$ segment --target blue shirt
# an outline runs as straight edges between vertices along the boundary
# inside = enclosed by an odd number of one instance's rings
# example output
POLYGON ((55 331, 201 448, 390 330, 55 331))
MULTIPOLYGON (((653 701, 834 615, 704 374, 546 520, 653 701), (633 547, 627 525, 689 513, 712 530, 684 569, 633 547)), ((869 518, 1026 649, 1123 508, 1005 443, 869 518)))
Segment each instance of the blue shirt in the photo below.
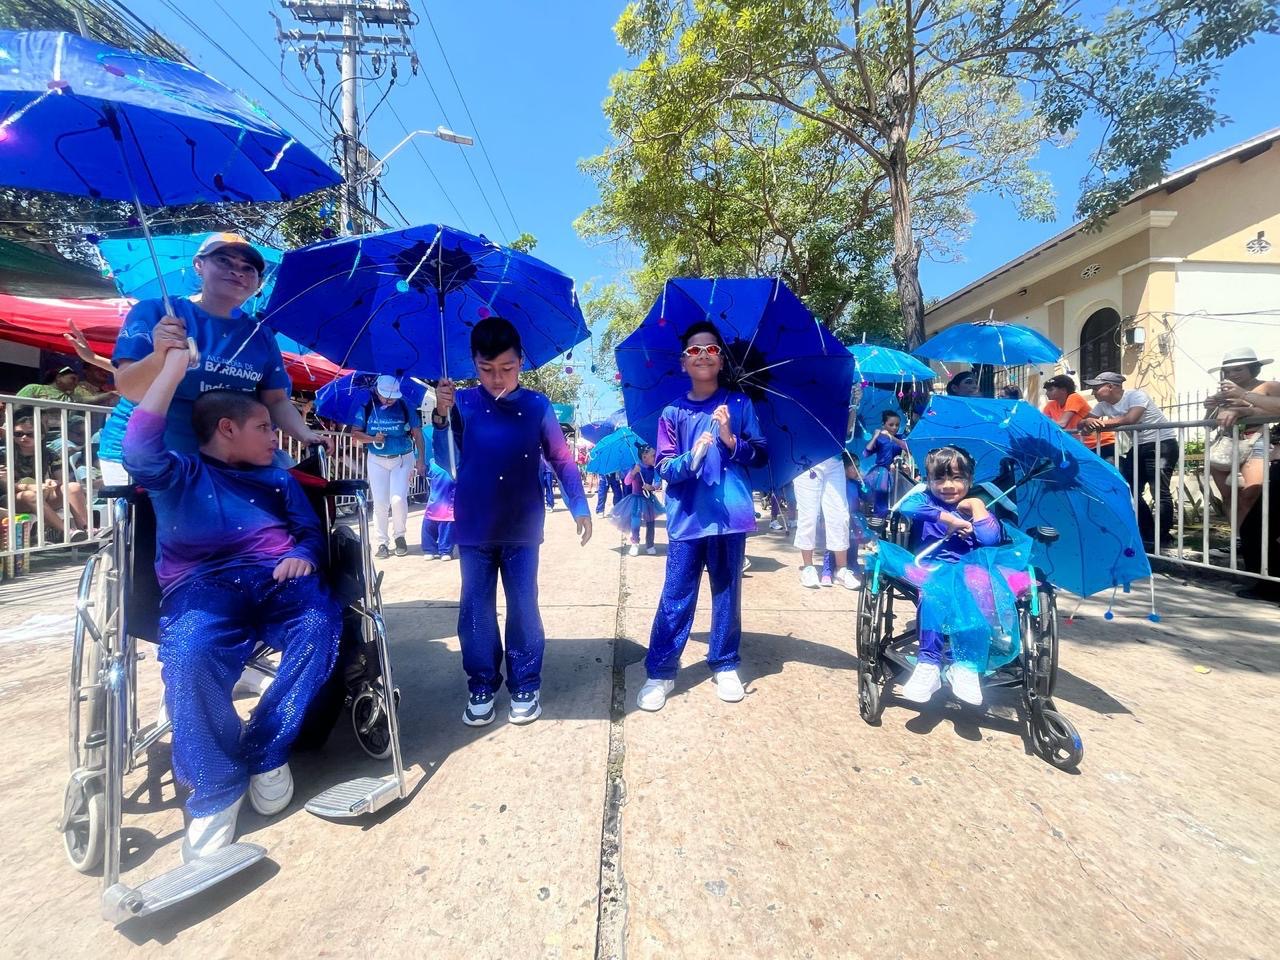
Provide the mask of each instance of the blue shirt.
POLYGON ((137 404, 121 395, 99 433, 99 459, 121 464, 124 456, 123 444, 127 423, 137 404))
POLYGON ((902 448, 893 440, 878 431, 875 437, 869 446, 871 455, 874 456, 875 466, 880 467, 888 467, 901 454, 902 448))
POLYGON ((433 459, 428 466, 429 495, 425 510, 426 517, 432 521, 451 522, 454 518, 455 483, 451 474, 433 459))
POLYGON ((394 401, 388 406, 384 406, 375 398, 359 414, 355 427, 365 433, 374 436, 380 433, 386 437, 381 444, 369 444, 368 449, 371 454, 387 457, 397 457, 413 451, 412 429, 421 427, 420 415, 401 398, 394 401))
POLYGON ((764 466, 767 461, 767 445, 749 397, 723 388, 705 400, 692 400, 683 395, 665 408, 659 420, 656 450, 657 473, 666 483, 667 532, 670 540, 690 540, 702 537, 754 531, 756 524, 748 469, 764 466), (710 418, 715 409, 722 404, 729 406, 729 428, 737 440, 732 454, 720 438, 718 425, 710 418), (692 448, 702 432, 711 432, 716 439, 697 472, 693 469, 692 448))
POLYGON ((136 409, 129 421, 124 442, 125 466, 135 481, 148 491, 156 513, 157 533, 156 573, 165 595, 196 579, 241 566, 265 566, 271 569, 282 559, 293 556, 309 561, 318 571, 326 548, 321 522, 297 481, 286 471, 272 467, 234 467, 201 454, 190 456, 165 450, 165 420, 156 414, 136 409))
POLYGON ((589 510, 577 467, 551 404, 544 394, 522 387, 496 401, 482 386, 457 391, 452 423, 458 454, 458 472, 454 503, 455 543, 465 546, 540 544, 543 540, 545 504, 539 479, 539 456, 544 456, 556 474, 566 503, 575 518, 589 516, 589 510))
MULTIPOLYGON (((166 418, 165 442, 171 450, 195 456, 199 451, 192 424, 192 406, 201 393, 216 389, 229 389, 257 393, 262 390, 289 389, 291 383, 272 330, 240 311, 229 318, 214 317, 186 297, 171 298, 174 314, 185 323, 188 335, 195 340, 200 354, 200 367, 188 371, 176 392, 166 418)), ((118 337, 112 359, 114 363, 143 360, 153 352, 152 330, 164 315, 163 300, 141 300, 129 311, 118 337)))

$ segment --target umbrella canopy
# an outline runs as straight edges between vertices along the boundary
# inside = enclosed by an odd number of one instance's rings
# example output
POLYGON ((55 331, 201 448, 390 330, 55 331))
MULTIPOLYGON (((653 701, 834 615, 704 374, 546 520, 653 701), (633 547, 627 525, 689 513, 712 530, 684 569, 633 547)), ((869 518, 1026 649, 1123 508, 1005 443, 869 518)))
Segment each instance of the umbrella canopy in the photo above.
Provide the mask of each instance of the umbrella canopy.
POLYGON ((535 368, 570 350, 589 335, 571 278, 540 260, 446 226, 431 224, 322 242, 286 253, 265 316, 271 326, 346 366, 433 378, 471 370, 470 332, 478 321, 494 314, 513 322, 522 337, 526 367, 535 368))
POLYGON ((943 361, 1004 366, 1025 364, 1054 363, 1062 357, 1062 351, 1045 336, 1034 330, 1023 326, 996 321, 979 321, 948 327, 923 343, 915 351, 916 356, 943 361))
MULTIPOLYGON (((324 418, 351 425, 360 421, 362 412, 369 403, 374 402, 374 389, 378 374, 366 372, 351 372, 334 380, 317 392, 315 413, 324 418)), ((399 380, 404 401, 410 410, 417 410, 421 407, 427 388, 411 378, 406 377, 399 380)))
POLYGON ((5 185, 118 200, 136 199, 145 205, 286 200, 341 182, 338 173, 288 134, 245 97, 188 65, 121 49, 70 33, 37 31, 0 31, 0 178, 5 185))
POLYGON ((804 470, 841 452, 846 432, 848 403, 855 375, 855 358, 803 305, 781 280, 759 278, 751 279, 670 279, 639 328, 619 344, 615 351, 628 421, 634 431, 652 442, 663 407, 688 390, 688 379, 680 366, 680 334, 696 321, 712 320, 720 330, 730 353, 724 370, 727 385, 751 398, 769 446, 769 464, 751 472, 754 489, 765 491, 781 487, 804 470))
MULTIPOLYGON (((68 321, 74 322, 95 352, 110 357, 120 329, 133 302, 125 299, 87 300, 40 299, 0 295, 0 340, 23 344, 69 355, 71 348, 63 335, 69 331, 68 321)), ((301 354, 289 348, 289 344, 281 343, 286 370, 297 389, 314 391, 341 374, 341 369, 317 353, 301 354)))
POLYGON ((906 353, 887 347, 868 344, 857 344, 848 348, 857 363, 857 375, 864 384, 879 383, 928 382, 935 378, 935 372, 926 364, 906 353))
MULTIPOLYGON (((139 300, 159 298, 162 292, 152 257, 145 240, 140 238, 102 240, 98 244, 99 251, 111 269, 115 284, 121 295, 139 300)), ((199 292, 200 283, 193 264, 194 255, 210 234, 206 232, 198 234, 159 235, 152 238, 156 258, 159 262, 165 288, 170 295, 190 295, 199 292)), ((266 302, 275 281, 282 253, 273 247, 251 244, 263 256, 266 266, 262 274, 260 291, 241 306, 246 313, 255 314, 266 302)))
POLYGON ((1010 482, 1009 466, 1016 486, 1009 499, 1018 512, 1018 525, 1024 532, 1043 525, 1057 529, 1060 538, 1052 544, 1036 543, 1032 557, 1053 584, 1084 596, 1115 587, 1123 587, 1152 574, 1137 526, 1130 489, 1118 472, 1026 402, 935 396, 907 440, 913 456, 921 465, 930 449, 949 444, 962 447, 976 459, 975 480, 1010 482))
POLYGON ((615 424, 608 420, 602 420, 582 425, 578 430, 579 435, 594 444, 599 442, 605 437, 610 435, 617 429, 615 424))
POLYGON ((586 471, 598 474, 610 474, 628 471, 639 462, 639 449, 647 444, 640 436, 628 428, 622 427, 597 442, 588 455, 586 471))

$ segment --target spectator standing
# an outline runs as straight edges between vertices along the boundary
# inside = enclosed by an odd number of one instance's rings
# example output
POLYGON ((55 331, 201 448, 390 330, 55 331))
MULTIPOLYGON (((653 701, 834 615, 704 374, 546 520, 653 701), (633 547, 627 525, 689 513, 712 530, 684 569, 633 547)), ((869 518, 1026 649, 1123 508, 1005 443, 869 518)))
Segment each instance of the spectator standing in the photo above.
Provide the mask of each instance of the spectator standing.
POLYGON ((414 476, 426 473, 426 452, 419 414, 403 398, 399 379, 393 376, 385 375, 377 377, 374 395, 365 405, 352 429, 352 436, 368 445, 367 470, 375 516, 378 541, 377 558, 386 560, 390 555, 390 536, 394 536, 394 549, 397 556, 408 555, 406 536, 409 486, 414 476), (388 517, 392 523, 389 537, 388 517))
POLYGON ((1168 543, 1172 528, 1174 514, 1170 482, 1180 452, 1176 434, 1165 414, 1144 390, 1123 388, 1126 378, 1119 373, 1107 371, 1084 383, 1091 388, 1096 401, 1090 416, 1081 423, 1081 429, 1091 432, 1122 426, 1139 426, 1133 433, 1134 445, 1120 460, 1120 470, 1133 490, 1140 531, 1149 548, 1156 549, 1161 541, 1168 543), (1148 487, 1159 512, 1157 529, 1155 516, 1142 495, 1148 487))
POLYGON ((971 369, 957 373, 948 380, 945 389, 946 395, 964 397, 978 397, 980 391, 978 378, 975 370, 971 369))
POLYGON ((1231 468, 1233 461, 1238 464, 1240 479, 1235 517, 1240 521, 1246 517, 1262 495, 1263 477, 1269 458, 1264 442, 1264 430, 1260 427, 1240 428, 1238 450, 1233 456, 1231 449, 1235 424, 1241 419, 1256 414, 1248 412, 1247 405, 1253 397, 1280 397, 1280 382, 1261 380, 1260 374, 1262 367, 1272 362, 1272 358, 1260 359, 1252 348, 1242 347, 1226 352, 1220 366, 1211 368, 1209 373, 1220 372, 1221 380, 1218 393, 1206 400, 1207 412, 1217 420, 1219 437, 1209 449, 1211 475, 1218 489, 1228 517, 1232 515, 1232 487, 1231 468), (1216 448, 1221 452, 1217 459, 1213 455, 1216 448))
POLYGON ((1115 436, 1114 432, 1086 433, 1080 432, 1080 424, 1092 415, 1092 406, 1077 390, 1075 381, 1069 375, 1061 374, 1050 378, 1044 385, 1047 402, 1042 412, 1064 430, 1079 434, 1079 439, 1087 446, 1109 462, 1114 462, 1114 450, 1115 436))

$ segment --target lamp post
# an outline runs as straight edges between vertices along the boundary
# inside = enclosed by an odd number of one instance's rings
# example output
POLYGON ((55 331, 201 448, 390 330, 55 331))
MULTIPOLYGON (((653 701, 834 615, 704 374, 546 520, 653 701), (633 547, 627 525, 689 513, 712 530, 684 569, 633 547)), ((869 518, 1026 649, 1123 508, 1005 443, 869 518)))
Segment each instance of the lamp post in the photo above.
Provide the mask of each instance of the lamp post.
POLYGON ((474 146, 474 139, 469 136, 457 133, 443 126, 438 126, 435 130, 422 129, 411 131, 370 168, 364 174, 361 180, 371 179, 373 183, 372 204, 372 212, 376 220, 378 204, 378 174, 385 163, 397 152, 417 136, 427 136, 436 138, 445 142, 466 146, 474 146))

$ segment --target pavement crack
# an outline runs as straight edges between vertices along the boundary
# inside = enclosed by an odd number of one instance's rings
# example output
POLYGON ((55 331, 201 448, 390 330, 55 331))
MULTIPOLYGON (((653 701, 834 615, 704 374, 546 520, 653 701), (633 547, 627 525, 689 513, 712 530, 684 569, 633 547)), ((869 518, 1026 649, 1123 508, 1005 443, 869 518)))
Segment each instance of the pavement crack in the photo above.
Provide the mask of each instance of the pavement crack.
POLYGON ((622 960, 625 956, 625 937, 628 908, 627 888, 621 860, 621 812, 626 800, 626 785, 623 776, 625 753, 624 723, 625 719, 625 660, 626 604, 628 597, 626 555, 620 558, 619 585, 614 628, 609 733, 602 828, 599 861, 600 868, 595 960, 622 960))

